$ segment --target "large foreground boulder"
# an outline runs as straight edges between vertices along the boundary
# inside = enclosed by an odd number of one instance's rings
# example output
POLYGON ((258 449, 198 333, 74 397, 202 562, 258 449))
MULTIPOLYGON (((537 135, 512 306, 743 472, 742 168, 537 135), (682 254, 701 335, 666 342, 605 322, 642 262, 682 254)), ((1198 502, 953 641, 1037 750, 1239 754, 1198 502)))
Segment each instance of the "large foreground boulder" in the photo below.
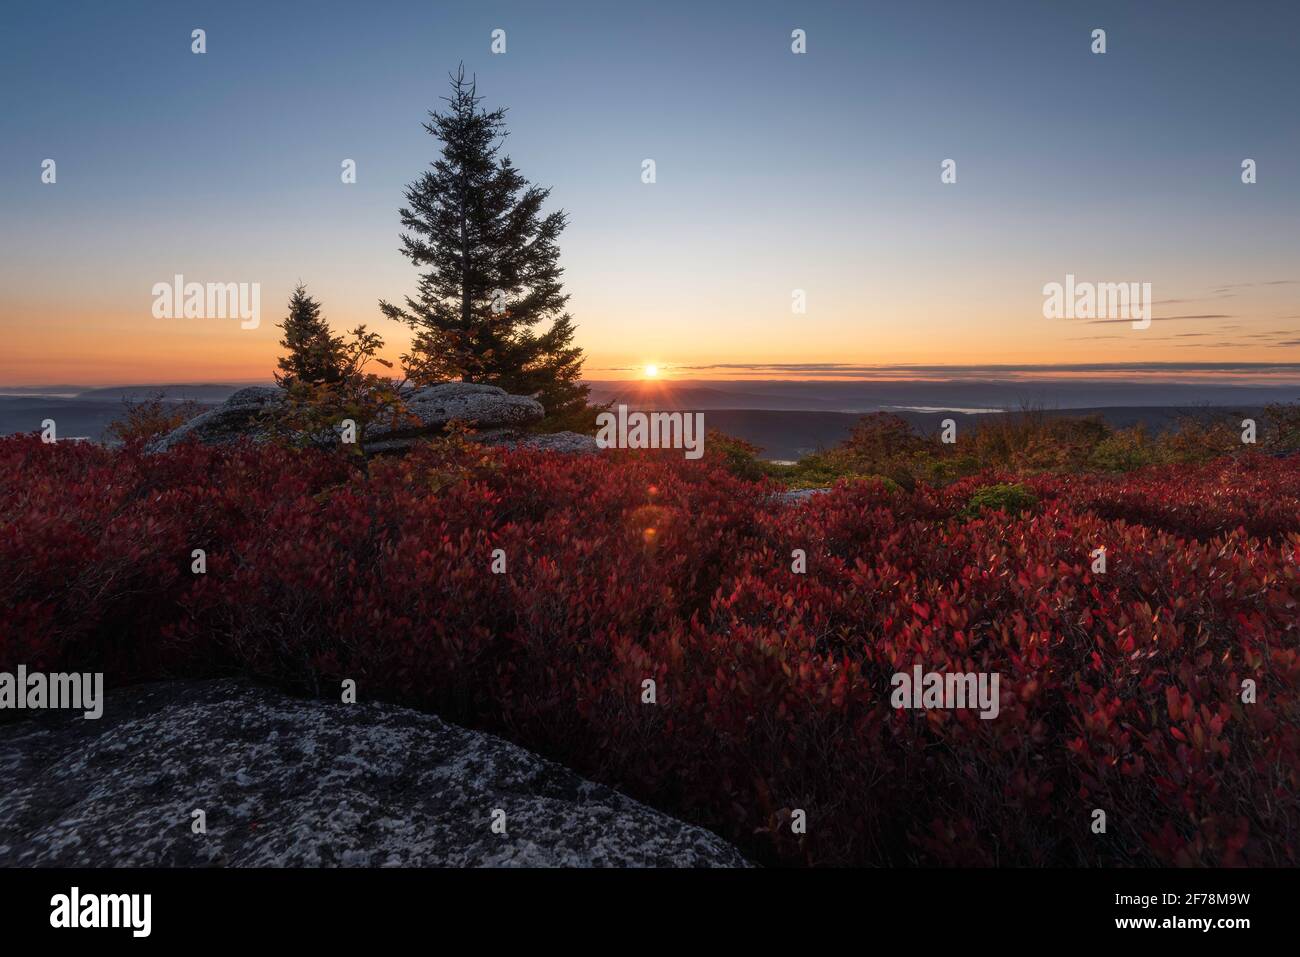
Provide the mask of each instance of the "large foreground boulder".
POLYGON ((448 724, 434 716, 399 707, 299 699, 247 683, 225 680, 144 685, 109 694, 98 721, 60 711, 0 726, 0 866, 746 866, 738 851, 708 831, 677 821, 494 736, 448 724), (192 833, 195 810, 205 814, 207 834, 192 833), (506 834, 492 833, 495 810, 504 811, 506 834))

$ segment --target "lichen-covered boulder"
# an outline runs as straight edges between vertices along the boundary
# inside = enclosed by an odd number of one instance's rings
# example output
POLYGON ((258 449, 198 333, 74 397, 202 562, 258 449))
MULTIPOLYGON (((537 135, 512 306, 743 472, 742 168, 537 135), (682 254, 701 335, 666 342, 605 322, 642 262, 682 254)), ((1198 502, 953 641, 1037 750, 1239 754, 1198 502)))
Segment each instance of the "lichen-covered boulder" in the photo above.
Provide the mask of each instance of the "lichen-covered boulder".
POLYGON ((517 448, 553 452, 564 454, 594 454, 601 451, 594 436, 566 431, 551 433, 523 434, 508 430, 482 433, 474 437, 480 443, 507 448, 517 448))
POLYGON ((284 401, 284 393, 280 388, 264 387, 249 387, 237 391, 219 406, 199 415, 152 443, 151 451, 161 452, 187 441, 195 441, 215 445, 231 444, 243 438, 259 439, 264 437, 259 420, 268 407, 277 405, 284 401))
POLYGON ((414 440, 441 433, 451 421, 456 420, 480 430, 522 427, 541 420, 545 413, 541 404, 531 397, 512 395, 500 387, 471 383, 452 382, 412 389, 402 395, 406 415, 395 423, 373 422, 366 428, 365 445, 367 451, 395 451, 407 446, 414 440))
POLYGON ((393 706, 300 699, 245 682, 222 680, 144 685, 109 693, 100 720, 50 711, 0 726, 0 866, 636 866, 747 866, 737 850, 706 830, 680 822, 496 737, 455 726, 429 714, 393 706), (194 833, 195 811, 202 811, 207 833, 194 833), (493 832, 496 811, 503 812, 505 833, 493 832))
MULTIPOLYGON (((406 390, 403 394, 404 412, 393 421, 372 421, 365 430, 364 450, 369 453, 404 451, 417 441, 442 434, 454 419, 476 430, 515 430, 541 420, 545 413, 541 403, 530 397, 510 394, 498 386, 451 382, 406 390)), ((216 445, 230 444, 242 438, 264 442, 269 436, 265 413, 272 413, 286 398, 282 389, 267 387, 249 387, 236 392, 220 405, 196 417, 151 444, 150 451, 164 452, 187 440, 216 445)), ((312 443, 323 445, 339 441, 337 431, 326 430, 322 435, 309 437, 312 443)))

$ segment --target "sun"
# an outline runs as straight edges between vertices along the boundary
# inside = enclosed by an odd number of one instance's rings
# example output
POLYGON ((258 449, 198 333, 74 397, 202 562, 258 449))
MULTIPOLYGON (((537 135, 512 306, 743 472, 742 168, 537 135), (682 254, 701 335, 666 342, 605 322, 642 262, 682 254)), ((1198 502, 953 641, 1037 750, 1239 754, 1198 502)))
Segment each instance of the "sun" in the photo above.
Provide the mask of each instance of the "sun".
POLYGON ((645 378, 652 378, 657 377, 659 370, 657 365, 653 364, 644 365, 643 374, 645 378))

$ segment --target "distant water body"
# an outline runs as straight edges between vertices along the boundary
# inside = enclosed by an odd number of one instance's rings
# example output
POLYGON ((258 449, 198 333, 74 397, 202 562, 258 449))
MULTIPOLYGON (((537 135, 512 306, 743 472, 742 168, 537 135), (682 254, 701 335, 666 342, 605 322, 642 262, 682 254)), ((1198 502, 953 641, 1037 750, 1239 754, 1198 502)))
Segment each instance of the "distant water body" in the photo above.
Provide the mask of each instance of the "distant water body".
MULTIPOLYGON (((1004 412, 1009 410, 1002 408, 967 408, 952 406, 883 406, 882 411, 904 411, 934 413, 947 412, 955 412, 972 415, 1004 412)), ((845 410, 850 412, 855 410, 845 410)))

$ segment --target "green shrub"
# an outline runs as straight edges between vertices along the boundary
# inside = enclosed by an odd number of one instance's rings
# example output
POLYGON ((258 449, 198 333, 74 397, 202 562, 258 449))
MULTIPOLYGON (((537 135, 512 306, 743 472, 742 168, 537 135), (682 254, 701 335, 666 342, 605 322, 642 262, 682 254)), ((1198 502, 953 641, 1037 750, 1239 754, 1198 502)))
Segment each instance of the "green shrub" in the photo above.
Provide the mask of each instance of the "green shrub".
POLYGON ((932 458, 928 456, 918 459, 917 470, 919 477, 931 484, 944 485, 960 478, 978 473, 983 466, 974 455, 962 454, 944 458, 932 458))
POLYGON ((1264 411, 1269 428, 1265 440, 1266 446, 1278 450, 1300 450, 1300 403, 1269 404, 1264 411))
POLYGON ((837 480, 850 476, 852 471, 820 454, 812 454, 802 458, 793 464, 764 463, 770 475, 791 489, 825 488, 833 485, 837 480))
POLYGON ((1011 515, 1032 509, 1038 505, 1037 496, 1027 487, 1019 483, 1011 484, 1001 483, 981 487, 973 494, 963 514, 974 517, 984 510, 999 510, 1011 515))
POLYGON ((1226 454, 1231 454, 1241 451, 1243 447, 1240 439, 1239 416, 1227 416, 1219 414, 1201 414, 1200 416, 1186 415, 1180 417, 1176 428, 1161 436, 1159 440, 1159 460, 1164 463, 1191 464, 1202 463, 1226 454))
POLYGON ((1089 453, 1087 463, 1088 467, 1105 471, 1124 472, 1155 463, 1160 459, 1159 451, 1147 438, 1145 430, 1140 426, 1133 429, 1128 429, 1113 433, 1100 441, 1089 453))
POLYGON ((770 464, 758 459, 757 455, 763 449, 742 439, 728 435, 716 429, 711 429, 706 433, 705 447, 709 455, 716 458, 726 470, 740 478, 756 481, 770 474, 770 464))

